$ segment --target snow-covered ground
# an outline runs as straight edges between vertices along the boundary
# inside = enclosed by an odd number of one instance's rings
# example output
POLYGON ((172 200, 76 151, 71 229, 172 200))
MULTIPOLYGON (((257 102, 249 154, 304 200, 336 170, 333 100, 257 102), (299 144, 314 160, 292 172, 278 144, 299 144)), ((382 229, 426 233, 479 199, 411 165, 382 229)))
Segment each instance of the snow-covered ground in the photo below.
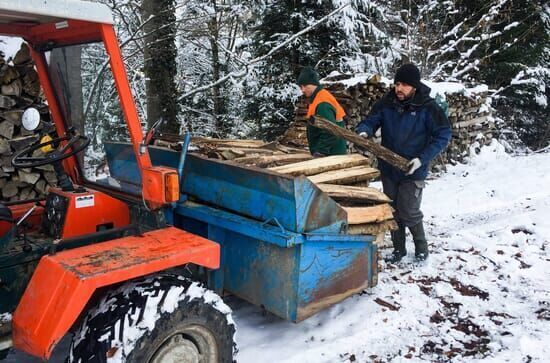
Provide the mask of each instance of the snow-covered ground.
MULTIPOLYGON (((288 362, 445 361, 469 361, 481 359, 492 362, 511 362, 550 361, 550 212, 550 153, 510 157, 498 143, 486 148, 468 164, 449 167, 446 175, 429 182, 425 191, 423 209, 432 253, 426 266, 414 267, 410 256, 402 266, 383 266, 377 287, 351 298, 298 324, 294 324, 269 315, 263 315, 260 309, 243 302, 231 302, 238 328, 239 362, 288 362)), ((8 362, 36 362, 19 354, 9 353, 8 362)), ((63 362, 63 353, 59 353, 54 362, 63 362)), ((409 252, 413 252, 412 243, 408 242, 409 252)))
MULTIPOLYGON (((273 317, 262 315, 259 309, 248 305, 238 307, 233 315, 237 323, 240 349, 239 362, 258 362, 261 356, 272 362, 435 361, 450 359, 454 361, 483 360, 497 362, 550 361, 550 202, 550 154, 509 157, 497 143, 484 149, 470 164, 450 167, 446 175, 429 183, 425 191, 423 207, 432 252, 427 266, 414 268, 409 262, 397 267, 387 266, 379 273, 379 285, 361 295, 355 296, 299 324, 285 322, 273 317), (392 304, 390 308, 375 302, 392 304)), ((409 255, 413 252, 413 245, 408 241, 409 255)))

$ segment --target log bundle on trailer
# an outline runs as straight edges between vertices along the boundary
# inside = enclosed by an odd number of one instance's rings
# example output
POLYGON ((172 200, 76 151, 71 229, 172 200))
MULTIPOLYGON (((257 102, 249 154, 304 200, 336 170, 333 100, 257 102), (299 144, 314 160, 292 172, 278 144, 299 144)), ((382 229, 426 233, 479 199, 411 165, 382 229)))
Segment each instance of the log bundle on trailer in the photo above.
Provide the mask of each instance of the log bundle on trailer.
MULTIPOLYGON (((487 94, 483 92, 474 93, 470 92, 459 92, 445 94, 449 109, 449 118, 453 131, 453 137, 447 150, 440 155, 433 163, 433 170, 440 170, 448 163, 453 164, 464 161, 467 156, 469 156, 471 147, 482 146, 491 143, 492 139, 499 134, 487 100, 487 94)), ((378 75, 361 77, 356 77, 352 80, 342 75, 323 80, 323 86, 333 94, 346 111, 346 128, 353 131, 369 112, 376 101, 380 99, 390 88, 378 75)), ((307 147, 306 125, 307 101, 303 96, 296 103, 295 117, 289 128, 279 140, 284 145, 307 147)), ((355 150, 350 145, 350 151, 355 150)))
POLYGON ((7 59, 0 53, 0 189, 0 201, 9 202, 38 198, 44 196, 48 187, 57 184, 56 175, 52 166, 48 165, 31 169, 15 170, 10 163, 15 152, 37 141, 39 137, 38 132, 29 132, 22 127, 21 120, 24 110, 29 107, 33 107, 39 110, 42 120, 49 121, 49 115, 47 106, 44 102, 41 88, 36 70, 30 56, 28 46, 23 43, 20 49, 13 58, 7 59))

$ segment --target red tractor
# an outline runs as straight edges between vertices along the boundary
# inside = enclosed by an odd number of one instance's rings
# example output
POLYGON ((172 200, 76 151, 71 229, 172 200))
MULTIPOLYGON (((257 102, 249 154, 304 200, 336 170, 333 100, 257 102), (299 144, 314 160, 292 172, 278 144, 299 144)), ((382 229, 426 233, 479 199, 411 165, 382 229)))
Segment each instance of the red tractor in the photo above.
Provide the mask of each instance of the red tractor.
POLYGON ((236 350, 234 340, 235 327, 230 310, 217 295, 199 283, 186 277, 191 269, 198 276, 220 266, 220 246, 216 243, 168 224, 162 210, 180 198, 180 176, 174 168, 152 166, 148 148, 154 128, 144 136, 122 59, 109 7, 101 4, 81 1, 28 0, 24 1, 0 0, 0 34, 22 38, 28 44, 48 106, 48 110, 27 109, 23 115, 22 126, 47 137, 16 152, 11 163, 16 169, 45 170, 55 174, 57 186, 49 189, 45 199, 0 205, 0 354, 11 346, 43 359, 48 359, 57 343, 71 330, 73 334, 69 362, 102 362, 112 359, 131 362, 230 362, 236 350), (123 185, 101 161, 106 159, 101 140, 106 138, 130 141, 142 182, 133 189, 123 185), (55 127, 55 134, 44 125, 47 118, 55 127), (114 104, 120 106, 119 110, 106 109, 114 104))

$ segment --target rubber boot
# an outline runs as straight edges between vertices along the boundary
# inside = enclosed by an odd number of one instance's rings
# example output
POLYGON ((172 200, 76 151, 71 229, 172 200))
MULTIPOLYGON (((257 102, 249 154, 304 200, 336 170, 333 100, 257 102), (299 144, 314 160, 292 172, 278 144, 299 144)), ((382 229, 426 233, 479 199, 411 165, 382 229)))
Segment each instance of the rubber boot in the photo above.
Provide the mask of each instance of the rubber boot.
POLYGON ((399 228, 396 230, 391 232, 391 237, 394 249, 393 253, 385 260, 388 262, 394 264, 399 262, 406 254, 406 246, 405 248, 406 237, 405 233, 406 233, 404 226, 399 225, 399 228))
POLYGON ((409 229, 412 235, 415 246, 415 259, 418 261, 423 261, 427 259, 429 254, 428 250, 428 246, 422 222, 421 222, 410 228, 409 229))

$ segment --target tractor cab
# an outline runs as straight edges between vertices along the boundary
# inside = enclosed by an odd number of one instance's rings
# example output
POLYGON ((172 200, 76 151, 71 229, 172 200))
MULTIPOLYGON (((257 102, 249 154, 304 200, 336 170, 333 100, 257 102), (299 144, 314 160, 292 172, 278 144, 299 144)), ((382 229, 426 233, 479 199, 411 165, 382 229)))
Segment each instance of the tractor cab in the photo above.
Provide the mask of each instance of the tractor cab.
MULTIPOLYGON (((137 226, 147 230, 147 223, 138 221, 135 205, 144 206, 153 211, 179 198, 178 178, 175 170, 152 166, 143 134, 141 124, 127 79, 116 37, 112 27, 113 21, 110 9, 100 4, 77 1, 31 1, 22 2, 0 1, 0 34, 20 38, 34 62, 47 106, 39 110, 31 106, 22 108, 20 128, 37 136, 36 141, 12 152, 11 162, 16 174, 21 170, 41 175, 48 173, 50 185, 45 196, 32 200, 11 201, 0 206, 0 250, 13 261, 22 252, 27 259, 31 254, 35 260, 44 253, 114 238, 136 233, 137 226), (120 155, 106 154, 105 145, 120 141, 132 143, 140 174, 131 181, 110 170, 106 160, 118 160, 120 155)), ((8 311, 18 302, 18 294, 14 294, 14 299, 2 299, 1 308, 8 311)), ((18 282, 17 286, 6 287, 23 293, 25 285, 18 282)), ((150 229, 162 226, 162 222, 154 222, 150 229)))
POLYGON ((189 263, 210 268, 219 267, 219 246, 213 242, 168 225, 165 220, 163 210, 179 199, 179 177, 175 169, 152 165, 147 147, 155 131, 154 127, 144 135, 113 26, 113 19, 109 8, 103 4, 72 0, 61 1, 35 0, 18 1, 0 0, 0 35, 20 38, 28 47, 47 107, 40 110, 24 104, 17 127, 36 137, 36 141, 12 150, 11 165, 17 172, 51 176, 48 181, 55 180, 45 194, 30 200, 8 201, 0 204, 0 354, 13 344, 17 348, 44 359, 49 357, 54 346, 84 313, 93 296, 111 286, 189 263), (119 152, 132 154, 137 174, 129 176, 115 169, 129 157, 119 154, 118 148, 105 148, 120 141, 132 146, 119 152))

